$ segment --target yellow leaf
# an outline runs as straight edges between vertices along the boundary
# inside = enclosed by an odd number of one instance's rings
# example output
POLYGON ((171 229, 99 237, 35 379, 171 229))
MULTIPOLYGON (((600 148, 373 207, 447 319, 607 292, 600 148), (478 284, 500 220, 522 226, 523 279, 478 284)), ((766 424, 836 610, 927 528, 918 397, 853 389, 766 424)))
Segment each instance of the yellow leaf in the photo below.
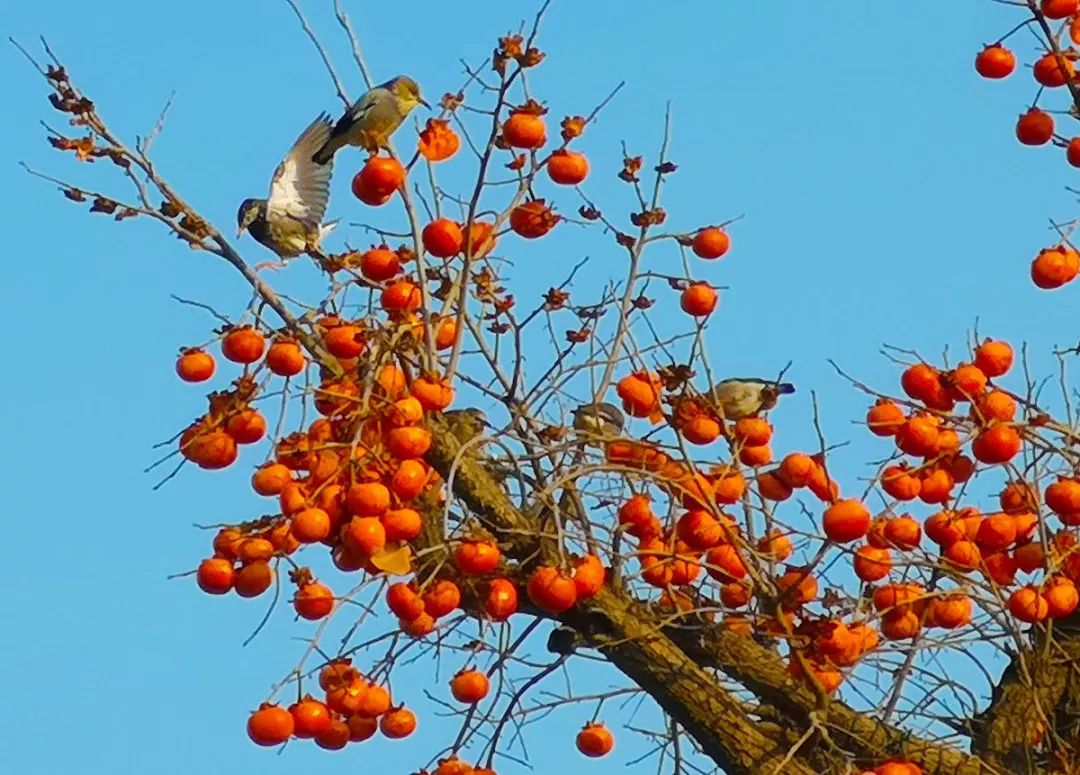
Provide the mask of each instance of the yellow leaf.
POLYGON ((408 574, 412 570, 411 561, 411 553, 408 546, 403 543, 395 547, 389 545, 371 558, 371 563, 380 570, 392 575, 402 576, 408 574))

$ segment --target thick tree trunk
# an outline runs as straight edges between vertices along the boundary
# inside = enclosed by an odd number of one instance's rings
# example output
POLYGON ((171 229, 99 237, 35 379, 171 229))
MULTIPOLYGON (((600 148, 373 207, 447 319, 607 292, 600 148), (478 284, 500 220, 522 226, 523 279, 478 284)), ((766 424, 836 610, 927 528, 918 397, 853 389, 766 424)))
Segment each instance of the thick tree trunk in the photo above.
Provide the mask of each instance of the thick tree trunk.
POLYGON ((1049 638, 1039 638, 1035 647, 1017 654, 1003 673, 988 708, 973 720, 972 748, 987 762, 1007 772, 1025 775, 1042 771, 1032 757, 1032 744, 1046 735, 1048 729, 1053 729, 1062 738, 1075 740, 1080 722, 1080 633, 1076 629, 1075 615, 1068 620, 1058 621, 1049 638))
MULTIPOLYGON (((1024 754, 1039 716, 1032 708, 1042 708, 1044 717, 1065 697, 1080 710, 1080 642, 1035 661, 1028 655, 1028 671, 1035 667, 1035 690, 1018 669, 1007 670, 993 703, 981 718, 973 745, 978 757, 920 737, 882 722, 839 701, 820 702, 814 691, 791 678, 779 656, 752 639, 704 622, 695 627, 666 625, 656 612, 616 589, 607 589, 559 618, 658 702, 725 772, 742 775, 778 772, 793 775, 812 775, 832 768, 822 763, 837 763, 837 747, 868 762, 901 756, 920 765, 926 775, 1012 775, 1041 773, 1024 754), (786 720, 782 734, 766 734, 764 730, 778 728, 751 717, 744 704, 708 671, 712 667, 735 681, 786 720), (816 723, 827 733, 831 745, 823 745, 817 730, 801 739, 816 723), (793 741, 801 744, 792 754, 793 741)), ((434 444, 427 459, 448 482, 453 468, 452 490, 518 562, 555 562, 552 547, 538 538, 540 517, 517 510, 502 485, 469 453, 457 458, 462 444, 443 421, 434 422, 434 444)), ((427 540, 441 544, 441 521, 434 530, 429 523, 427 540)))
MULTIPOLYGON (((736 775, 754 775, 773 772, 794 775, 814 775, 818 772, 793 755, 789 757, 786 747, 764 735, 740 704, 718 681, 674 644, 646 609, 605 588, 594 598, 561 618, 588 637, 590 645, 597 648, 619 669, 656 700, 724 771, 736 775)), ((476 460, 467 455, 459 458, 460 440, 436 423, 435 444, 426 458, 449 483, 453 468, 452 490, 508 549, 507 555, 522 562, 551 560, 538 537, 537 522, 519 511, 510 501, 505 491, 476 460)))

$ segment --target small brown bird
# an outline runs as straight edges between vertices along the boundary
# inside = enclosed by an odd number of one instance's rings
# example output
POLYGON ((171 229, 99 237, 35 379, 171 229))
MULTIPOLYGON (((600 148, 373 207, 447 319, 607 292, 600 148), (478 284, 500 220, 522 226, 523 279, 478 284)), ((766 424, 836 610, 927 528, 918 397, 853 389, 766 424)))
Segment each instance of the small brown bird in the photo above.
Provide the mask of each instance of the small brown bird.
POLYGON ((332 124, 327 114, 321 114, 299 137, 274 172, 268 199, 248 198, 239 206, 237 238, 246 230, 259 242, 282 258, 291 258, 306 253, 320 254, 320 242, 335 226, 336 222, 322 224, 329 198, 329 184, 333 168, 332 159, 323 164, 312 161, 312 154, 325 143, 330 136, 332 124))

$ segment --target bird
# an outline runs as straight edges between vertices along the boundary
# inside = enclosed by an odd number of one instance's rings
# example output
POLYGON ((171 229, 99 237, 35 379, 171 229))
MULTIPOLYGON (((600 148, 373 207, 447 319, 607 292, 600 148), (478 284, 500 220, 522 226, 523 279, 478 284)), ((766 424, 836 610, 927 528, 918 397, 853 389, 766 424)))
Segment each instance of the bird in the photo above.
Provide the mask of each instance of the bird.
POLYGON ((328 163, 339 149, 346 145, 362 147, 373 155, 388 144, 390 137, 417 105, 430 106, 421 96, 418 84, 411 78, 400 75, 371 89, 350 106, 334 126, 330 134, 312 156, 312 161, 322 164, 328 163))
POLYGON ((257 241, 284 259, 298 256, 306 252, 321 255, 319 248, 322 239, 333 229, 337 222, 321 223, 329 201, 329 185, 333 167, 332 162, 316 163, 312 161, 313 151, 323 145, 331 134, 332 123, 327 113, 322 113, 300 135, 273 174, 268 199, 249 198, 242 201, 237 214, 237 239, 246 231, 257 241))
POLYGON ((779 396, 796 392, 792 383, 770 381, 754 378, 731 378, 722 381, 713 388, 710 395, 725 419, 736 421, 773 408, 777 403, 779 396))
POLYGON ((579 406, 573 411, 573 427, 577 430, 591 436, 610 437, 618 436, 623 431, 625 424, 625 417, 623 412, 615 405, 605 402, 598 403, 586 403, 579 406))
POLYGON ((482 435, 490 426, 485 413, 477 408, 466 408, 464 409, 446 411, 443 415, 449 426, 450 431, 461 444, 465 444, 482 435))

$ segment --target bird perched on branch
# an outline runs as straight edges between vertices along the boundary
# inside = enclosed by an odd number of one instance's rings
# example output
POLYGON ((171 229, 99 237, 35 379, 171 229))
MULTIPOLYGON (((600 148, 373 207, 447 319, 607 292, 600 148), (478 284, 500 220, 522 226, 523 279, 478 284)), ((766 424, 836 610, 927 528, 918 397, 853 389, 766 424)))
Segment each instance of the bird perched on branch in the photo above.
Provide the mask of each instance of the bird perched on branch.
POLYGON ((359 98, 337 122, 329 136, 313 155, 312 162, 327 164, 339 149, 347 145, 362 147, 372 155, 388 145, 390 137, 417 105, 431 106, 421 98, 418 83, 406 76, 399 76, 373 88, 359 98))
POLYGON ((331 133, 332 123, 324 112, 304 130, 274 172, 268 199, 248 198, 241 203, 237 217, 239 238, 246 229, 259 242, 282 258, 292 258, 307 252, 319 254, 321 241, 337 223, 321 223, 329 200, 329 184, 332 173, 332 160, 322 164, 311 161, 314 151, 324 145, 331 133))
POLYGON ((477 408, 466 408, 464 409, 446 411, 443 415, 449 426, 450 432, 461 444, 465 444, 482 435, 490 427, 485 413, 477 408))
POLYGON ((586 435, 607 438, 611 438, 621 434, 625 426, 625 417, 623 412, 615 405, 606 402, 582 404, 573 411, 573 427, 586 435))
POLYGON ((776 404, 780 395, 795 393, 795 388, 792 384, 751 378, 730 378, 717 384, 709 394, 726 420, 739 420, 773 408, 776 404))

